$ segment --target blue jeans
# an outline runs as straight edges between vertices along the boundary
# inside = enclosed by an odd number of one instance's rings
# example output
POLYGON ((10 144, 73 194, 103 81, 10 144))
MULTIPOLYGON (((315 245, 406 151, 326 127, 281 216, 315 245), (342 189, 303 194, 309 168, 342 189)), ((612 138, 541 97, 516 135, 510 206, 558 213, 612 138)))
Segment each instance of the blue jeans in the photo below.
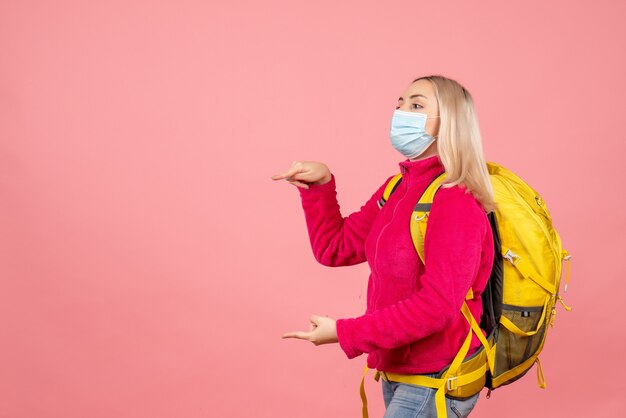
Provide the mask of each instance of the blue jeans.
MULTIPOLYGON (((384 399, 386 410, 383 418, 436 418, 437 416, 435 401, 435 389, 407 384, 399 382, 388 382, 381 378, 384 399)), ((451 399, 446 396, 447 415, 451 418, 464 418, 468 416, 474 407, 480 394, 479 393, 469 398, 464 400, 451 399)), ((425 374, 425 376, 436 377, 436 374, 425 374)))

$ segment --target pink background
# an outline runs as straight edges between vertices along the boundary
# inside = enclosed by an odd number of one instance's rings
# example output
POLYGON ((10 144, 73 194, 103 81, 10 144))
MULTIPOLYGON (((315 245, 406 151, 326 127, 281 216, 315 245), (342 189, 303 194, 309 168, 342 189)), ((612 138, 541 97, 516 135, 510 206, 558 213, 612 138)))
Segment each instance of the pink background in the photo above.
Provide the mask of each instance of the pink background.
MULTIPOLYGON (((296 159, 324 161, 337 177, 339 199, 344 217, 359 208, 404 159, 388 142, 389 121, 399 95, 413 78, 436 72, 458 80, 472 92, 477 105, 487 157, 515 171, 543 194, 566 248, 573 254, 571 284, 565 300, 575 309, 567 314, 561 307, 541 358, 549 388, 538 390, 534 370, 521 381, 480 400, 473 417, 519 417, 610 416, 624 408, 623 311, 625 290, 623 190, 613 191, 623 180, 626 10, 624 1, 406 1, 230 2, 117 0, 104 2, 2 0, 0 12, 0 418, 49 417, 360 417, 358 386, 366 355, 349 361, 337 344, 316 347, 307 341, 281 339, 282 332, 307 329, 310 314, 351 317, 364 313, 368 266, 328 269, 313 259, 296 187, 269 179, 296 159)), ((381 388, 369 374, 367 385, 372 417, 383 416, 381 388)))

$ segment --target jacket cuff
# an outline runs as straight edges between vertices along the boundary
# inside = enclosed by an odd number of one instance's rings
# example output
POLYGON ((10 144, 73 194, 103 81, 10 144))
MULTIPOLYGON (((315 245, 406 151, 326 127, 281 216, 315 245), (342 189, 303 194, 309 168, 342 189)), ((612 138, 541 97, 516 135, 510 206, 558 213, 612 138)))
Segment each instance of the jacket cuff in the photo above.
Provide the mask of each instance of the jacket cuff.
POLYGON ((336 186, 334 174, 331 173, 331 179, 327 183, 321 184, 309 184, 309 189, 298 187, 301 195, 306 195, 318 193, 322 193, 335 190, 336 186))
POLYGON ((336 329, 338 340, 340 346, 347 356, 349 360, 363 354, 360 352, 354 348, 353 341, 351 333, 351 326, 354 322, 354 319, 337 319, 336 322, 336 329))

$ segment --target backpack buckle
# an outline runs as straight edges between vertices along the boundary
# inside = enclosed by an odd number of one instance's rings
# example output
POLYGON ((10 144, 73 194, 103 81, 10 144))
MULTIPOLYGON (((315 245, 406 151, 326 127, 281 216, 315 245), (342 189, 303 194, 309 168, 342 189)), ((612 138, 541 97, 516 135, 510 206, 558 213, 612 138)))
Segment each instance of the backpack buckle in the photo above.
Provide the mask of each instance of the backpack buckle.
POLYGON ((518 260, 519 262, 520 256, 516 254, 509 249, 508 249, 506 253, 502 256, 506 259, 512 264, 515 265, 518 260))
POLYGON ((446 384, 447 391, 452 391, 458 389, 458 377, 455 376, 447 379, 446 384))

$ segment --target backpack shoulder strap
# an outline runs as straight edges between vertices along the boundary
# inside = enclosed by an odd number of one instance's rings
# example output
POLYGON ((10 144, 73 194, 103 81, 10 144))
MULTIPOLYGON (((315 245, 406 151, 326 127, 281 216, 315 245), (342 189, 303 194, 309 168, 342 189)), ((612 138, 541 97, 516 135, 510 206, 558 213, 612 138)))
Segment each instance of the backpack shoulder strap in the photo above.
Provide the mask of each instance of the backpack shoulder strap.
MULTIPOLYGON (((410 230, 414 246, 423 264, 425 265, 424 245, 427 223, 431 207, 436 193, 445 180, 445 172, 434 179, 424 192, 413 209, 410 222, 410 230)), ((473 290, 470 288, 466 296, 466 300, 470 300, 474 298, 473 290)))
POLYGON ((395 191, 397 187, 400 183, 402 179, 402 174, 398 173, 388 182, 386 186, 381 199, 377 202, 380 209, 389 198, 390 195, 395 191))
POLYGON ((416 250, 423 264, 425 264, 424 247, 424 240, 429 213, 436 193, 439 188, 445 179, 445 172, 434 179, 424 192, 418 201, 413 210, 410 223, 411 236, 416 250))

